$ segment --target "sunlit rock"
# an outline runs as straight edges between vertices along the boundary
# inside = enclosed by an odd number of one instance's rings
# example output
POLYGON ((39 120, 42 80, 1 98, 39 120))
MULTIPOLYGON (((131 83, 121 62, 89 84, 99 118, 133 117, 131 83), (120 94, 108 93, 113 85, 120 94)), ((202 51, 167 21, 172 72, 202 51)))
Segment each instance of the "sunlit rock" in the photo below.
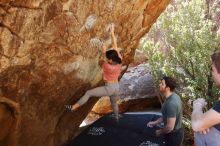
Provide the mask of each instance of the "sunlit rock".
POLYGON ((129 1, 125 0, 105 0, 95 1, 89 0, 85 1, 81 0, 0 0, 0 85, 1 95, 15 102, 20 105, 21 117, 21 123, 19 127, 17 136, 18 146, 61 146, 71 139, 78 129, 80 124, 97 100, 97 98, 92 99, 83 107, 73 113, 65 112, 64 105, 75 103, 87 90, 102 84, 101 68, 98 65, 98 59, 101 53, 98 47, 101 43, 110 42, 109 35, 106 31, 112 22, 115 26, 115 31, 117 38, 118 46, 122 48, 123 62, 123 66, 128 66, 133 60, 134 53, 140 38, 147 33, 160 14, 164 11, 170 0, 133 0, 129 1), (95 37, 101 41, 94 40, 95 37))

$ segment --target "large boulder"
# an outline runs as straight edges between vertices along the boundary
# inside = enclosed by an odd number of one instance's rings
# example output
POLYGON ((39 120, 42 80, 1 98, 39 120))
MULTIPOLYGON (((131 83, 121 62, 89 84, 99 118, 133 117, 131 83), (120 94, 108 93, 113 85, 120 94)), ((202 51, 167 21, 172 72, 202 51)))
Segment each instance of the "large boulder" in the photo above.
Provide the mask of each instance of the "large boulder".
POLYGON ((74 103, 88 90, 101 84, 101 71, 97 62, 100 55, 100 48, 103 42, 110 45, 111 40, 107 31, 111 23, 114 23, 118 44, 122 49, 124 69, 132 62, 135 50, 141 37, 148 32, 150 28, 171 0, 69 0, 0 0, 0 95, 20 105, 21 117, 21 123, 17 131, 18 146, 61 146, 71 139, 78 129, 79 125, 86 116, 97 99, 95 98, 91 100, 83 107, 73 113, 65 112, 64 105, 74 103))

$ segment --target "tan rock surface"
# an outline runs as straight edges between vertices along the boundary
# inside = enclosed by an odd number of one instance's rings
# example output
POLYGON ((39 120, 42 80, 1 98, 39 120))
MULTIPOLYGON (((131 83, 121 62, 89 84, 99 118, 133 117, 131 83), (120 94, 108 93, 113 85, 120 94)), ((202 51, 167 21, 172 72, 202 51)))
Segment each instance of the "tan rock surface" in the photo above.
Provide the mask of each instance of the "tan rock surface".
POLYGON ((18 146, 63 146, 76 132, 80 123, 85 117, 97 99, 90 100, 87 104, 74 113, 67 113, 64 109, 64 104, 75 103, 85 91, 98 85, 101 80, 101 72, 97 62, 100 55, 100 47, 103 42, 112 43, 106 30, 110 23, 114 23, 119 46, 122 48, 122 52, 124 59, 123 63, 125 67, 132 62, 135 50, 139 40, 149 29, 166 7, 170 0, 86 0, 0 0, 0 95, 9 99, 20 105, 21 117, 21 123, 18 130, 18 146))

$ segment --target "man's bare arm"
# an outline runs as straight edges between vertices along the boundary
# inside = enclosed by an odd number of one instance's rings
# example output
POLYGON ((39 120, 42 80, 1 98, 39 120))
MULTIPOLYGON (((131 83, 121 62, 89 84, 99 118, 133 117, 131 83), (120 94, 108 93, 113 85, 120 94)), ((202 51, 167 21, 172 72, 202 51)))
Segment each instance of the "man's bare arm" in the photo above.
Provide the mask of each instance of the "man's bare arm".
POLYGON ((194 109, 192 115, 192 127, 195 132, 201 132, 206 130, 214 126, 215 125, 220 123, 220 113, 216 112, 215 110, 211 109, 208 111, 204 113, 203 114, 202 109, 194 109))
POLYGON ((174 118, 168 118, 167 121, 166 127, 162 129, 156 131, 156 134, 157 136, 169 133, 173 130, 175 125, 176 120, 175 116, 174 118))

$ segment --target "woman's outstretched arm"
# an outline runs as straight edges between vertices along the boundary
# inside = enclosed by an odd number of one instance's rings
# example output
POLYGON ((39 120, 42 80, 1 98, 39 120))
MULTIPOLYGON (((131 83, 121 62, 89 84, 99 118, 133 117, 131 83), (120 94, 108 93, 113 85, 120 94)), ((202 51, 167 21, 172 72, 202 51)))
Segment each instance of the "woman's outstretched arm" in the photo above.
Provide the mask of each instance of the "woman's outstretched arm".
POLYGON ((114 26, 112 23, 111 27, 111 31, 112 43, 112 48, 117 51, 119 57, 122 59, 122 57, 120 53, 119 49, 117 45, 117 41, 114 33, 114 26))

